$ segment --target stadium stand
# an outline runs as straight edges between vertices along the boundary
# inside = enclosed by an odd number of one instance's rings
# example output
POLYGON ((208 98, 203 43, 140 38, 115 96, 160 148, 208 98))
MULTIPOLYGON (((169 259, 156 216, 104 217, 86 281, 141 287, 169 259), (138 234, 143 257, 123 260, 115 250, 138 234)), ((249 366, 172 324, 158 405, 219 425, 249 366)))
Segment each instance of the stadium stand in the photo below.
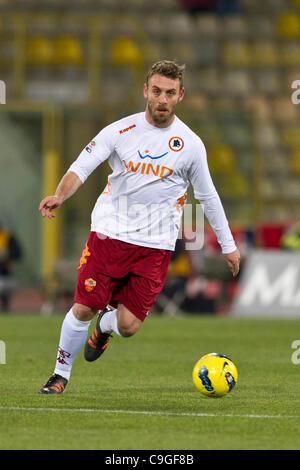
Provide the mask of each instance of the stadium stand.
MULTIPOLYGON (((300 0, 185 1, 175 0, 129 0, 125 3, 118 0, 73 0, 72 5, 66 0, 27 0, 0 0, 0 78, 7 83, 7 101, 12 103, 17 100, 27 103, 41 102, 60 105, 64 109, 66 129, 79 119, 84 107, 92 116, 86 130, 77 132, 70 146, 70 135, 66 132, 63 167, 81 150, 83 140, 92 137, 99 128, 99 122, 105 123, 143 106, 143 97, 139 95, 148 65, 161 58, 172 58, 187 64, 186 96, 179 113, 203 139, 207 147, 211 171, 231 222, 245 227, 288 223, 298 218, 300 194, 298 180, 300 164, 299 109, 291 100, 293 80, 300 80, 300 0)), ((82 225, 83 209, 72 230, 82 225)), ((78 243, 73 245, 74 253, 78 251, 83 239, 79 237, 78 243)), ((99 188, 95 178, 94 194, 99 188)))

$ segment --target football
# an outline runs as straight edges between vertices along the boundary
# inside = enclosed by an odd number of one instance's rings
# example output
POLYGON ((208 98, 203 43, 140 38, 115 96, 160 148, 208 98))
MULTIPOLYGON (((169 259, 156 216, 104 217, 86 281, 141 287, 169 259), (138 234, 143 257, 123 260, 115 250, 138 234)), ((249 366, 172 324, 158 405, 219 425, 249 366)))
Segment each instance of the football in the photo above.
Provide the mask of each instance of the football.
POLYGON ((225 355, 216 353, 209 353, 199 359, 193 369, 193 373, 192 375, 194 384, 201 393, 207 396, 216 398, 221 397, 229 393, 233 389, 237 382, 238 378, 238 372, 236 367, 232 360, 225 355))

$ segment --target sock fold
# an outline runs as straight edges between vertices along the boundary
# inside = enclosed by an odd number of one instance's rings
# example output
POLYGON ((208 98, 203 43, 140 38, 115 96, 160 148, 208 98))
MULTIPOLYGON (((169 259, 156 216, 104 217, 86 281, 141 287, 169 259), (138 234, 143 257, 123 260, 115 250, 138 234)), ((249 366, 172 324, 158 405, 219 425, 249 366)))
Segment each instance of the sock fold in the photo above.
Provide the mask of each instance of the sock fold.
POLYGON ((118 329, 117 320, 117 310, 115 309, 108 312, 103 315, 100 321, 100 328, 103 333, 107 333, 110 334, 114 331, 117 335, 121 336, 121 335, 118 329))

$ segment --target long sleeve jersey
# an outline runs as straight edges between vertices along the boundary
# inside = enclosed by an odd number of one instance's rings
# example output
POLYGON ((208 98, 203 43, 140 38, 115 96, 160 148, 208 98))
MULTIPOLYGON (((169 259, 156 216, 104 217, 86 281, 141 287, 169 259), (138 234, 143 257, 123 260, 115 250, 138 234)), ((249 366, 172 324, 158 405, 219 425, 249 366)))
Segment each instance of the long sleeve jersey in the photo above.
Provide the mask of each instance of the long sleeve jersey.
POLYGON ((182 213, 187 197, 187 189, 191 183, 195 197, 202 205, 204 213, 215 233, 223 253, 233 252, 236 248, 221 201, 212 180, 208 167, 205 147, 201 139, 185 124, 176 115, 171 125, 165 128, 155 127, 146 120, 145 112, 128 116, 105 127, 97 135, 83 150, 68 170, 74 172, 83 183, 96 168, 107 159, 111 170, 106 186, 98 197, 91 216, 91 230, 133 244, 155 248, 174 250, 180 228, 182 213))

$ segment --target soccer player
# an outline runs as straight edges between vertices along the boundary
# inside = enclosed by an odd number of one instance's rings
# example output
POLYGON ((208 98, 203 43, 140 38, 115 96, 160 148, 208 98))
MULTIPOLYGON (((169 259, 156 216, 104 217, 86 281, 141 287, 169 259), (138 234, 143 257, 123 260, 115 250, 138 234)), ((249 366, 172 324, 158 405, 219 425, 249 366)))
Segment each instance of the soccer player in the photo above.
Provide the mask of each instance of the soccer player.
POLYGON ((240 255, 232 236, 222 204, 213 183, 209 172, 204 144, 200 138, 175 115, 176 106, 184 97, 183 75, 185 67, 173 61, 162 60, 154 64, 148 72, 143 92, 146 100, 146 111, 126 117, 105 127, 83 150, 60 181, 55 194, 42 200, 39 208, 43 217, 54 218, 55 212, 65 200, 72 196, 98 166, 107 159, 112 170, 106 186, 96 202, 91 217, 91 230, 78 264, 78 276, 73 305, 63 321, 54 373, 38 392, 45 394, 58 394, 63 392, 69 380, 74 359, 85 343, 84 356, 87 361, 94 361, 104 352, 113 332, 125 338, 134 335, 140 328, 165 281, 171 253, 174 249, 179 230, 181 216, 188 186, 192 184, 195 196, 203 206, 204 213, 215 232, 226 262, 235 277, 239 272, 240 255), (86 342, 90 322, 98 314, 95 330, 86 342))

